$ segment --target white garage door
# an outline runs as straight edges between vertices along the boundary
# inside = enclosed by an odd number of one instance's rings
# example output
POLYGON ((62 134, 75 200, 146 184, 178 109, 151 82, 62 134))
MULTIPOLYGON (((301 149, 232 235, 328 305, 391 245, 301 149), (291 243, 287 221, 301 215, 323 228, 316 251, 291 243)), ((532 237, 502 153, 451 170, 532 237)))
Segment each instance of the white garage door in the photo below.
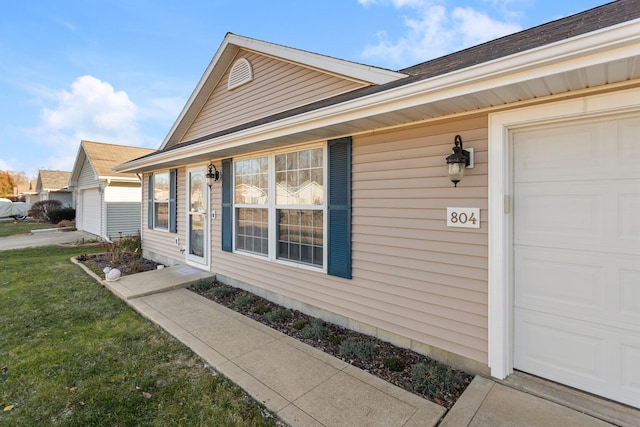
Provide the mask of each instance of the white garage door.
POLYGON ((81 196, 82 220, 81 229, 96 235, 100 236, 100 213, 101 199, 98 189, 89 189, 83 191, 81 196))
POLYGON ((514 288, 514 368, 635 406, 640 408, 640 117, 621 117, 516 132, 513 136, 514 241, 513 246, 514 288))

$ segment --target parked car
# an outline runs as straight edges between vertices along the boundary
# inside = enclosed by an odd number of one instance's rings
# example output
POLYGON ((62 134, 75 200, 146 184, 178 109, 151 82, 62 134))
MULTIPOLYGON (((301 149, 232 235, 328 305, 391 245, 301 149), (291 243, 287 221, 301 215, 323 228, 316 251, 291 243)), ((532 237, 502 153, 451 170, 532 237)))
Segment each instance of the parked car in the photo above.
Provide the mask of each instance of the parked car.
POLYGON ((25 220, 31 207, 31 203, 21 202, 12 202, 11 200, 4 198, 0 198, 0 218, 13 218, 17 220, 25 220))

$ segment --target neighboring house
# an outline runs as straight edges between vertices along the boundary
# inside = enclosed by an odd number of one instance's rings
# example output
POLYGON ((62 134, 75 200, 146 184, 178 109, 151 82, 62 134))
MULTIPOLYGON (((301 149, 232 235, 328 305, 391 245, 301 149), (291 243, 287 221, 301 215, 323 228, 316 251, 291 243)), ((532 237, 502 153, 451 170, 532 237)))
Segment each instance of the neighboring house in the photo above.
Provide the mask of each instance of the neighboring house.
POLYGON ((253 291, 279 303, 410 348, 467 371, 504 378, 517 369, 640 408, 640 197, 640 2, 621 0, 395 72, 228 34, 157 153, 115 167, 118 171, 143 174, 143 255, 168 264, 184 263, 214 272, 221 281, 253 291), (446 160, 458 135, 475 160, 456 188, 448 178, 446 160), (205 178, 210 162, 223 174, 209 189, 205 178))
POLYGON ((134 173, 119 173, 112 171, 113 167, 129 160, 146 155, 154 151, 150 149, 87 141, 82 140, 79 148, 69 182, 75 193, 76 207, 76 228, 96 235, 106 240, 112 240, 121 236, 136 235, 141 227, 141 202, 142 198, 140 178, 134 173))
POLYGON ((20 184, 16 186, 15 191, 16 196, 21 199, 31 204, 35 203, 38 199, 38 196, 36 192, 37 180, 28 180, 28 181, 20 184))
POLYGON ((73 193, 69 186, 69 179, 72 172, 52 170, 39 170, 35 191, 38 197, 37 201, 54 200, 58 200, 65 206, 71 207, 73 204, 73 193))

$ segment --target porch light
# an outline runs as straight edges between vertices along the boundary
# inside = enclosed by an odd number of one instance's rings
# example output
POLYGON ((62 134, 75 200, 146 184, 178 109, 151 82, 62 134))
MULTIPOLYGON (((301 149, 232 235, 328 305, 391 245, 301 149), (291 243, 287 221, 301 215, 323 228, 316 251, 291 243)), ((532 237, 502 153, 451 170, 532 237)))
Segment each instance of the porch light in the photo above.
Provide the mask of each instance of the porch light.
POLYGON ((454 187, 457 187, 457 183, 463 178, 467 167, 473 167, 473 149, 469 151, 463 149, 462 139, 460 135, 456 135, 454 139, 454 145, 452 149, 453 153, 445 158, 448 165, 448 175, 450 180, 454 183, 454 187))
POLYGON ((208 166, 208 171, 206 175, 207 185, 211 188, 214 182, 216 182, 220 180, 221 174, 211 162, 210 162, 208 166))

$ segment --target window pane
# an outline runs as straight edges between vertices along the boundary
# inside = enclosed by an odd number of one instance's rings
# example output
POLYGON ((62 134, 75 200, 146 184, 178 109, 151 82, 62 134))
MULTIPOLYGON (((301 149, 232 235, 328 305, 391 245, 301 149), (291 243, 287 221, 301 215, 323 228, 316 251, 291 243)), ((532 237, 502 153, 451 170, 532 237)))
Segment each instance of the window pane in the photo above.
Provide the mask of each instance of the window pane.
POLYGON ((236 208, 236 249, 258 254, 267 255, 268 251, 268 214, 267 209, 249 208, 236 208))
POLYGON ((154 200, 169 200, 169 172, 154 174, 154 200))
POLYGON ((244 160, 235 162, 235 202, 241 204, 251 204, 266 205, 268 202, 268 160, 265 156, 261 158, 244 160))
POLYGON ((189 253, 196 256, 201 257, 204 255, 204 245, 205 237, 204 233, 205 227, 205 222, 204 224, 205 216, 203 215, 189 215, 190 221, 190 227, 191 233, 189 241, 189 253))
POLYGON ((322 205, 324 202, 324 197, 322 159, 322 149, 319 148, 300 152, 276 155, 276 201, 277 205, 298 205, 302 206, 307 205, 322 205))
POLYGON ((285 259, 297 262, 321 266, 323 265, 323 211, 319 210, 288 210, 282 209, 277 211, 278 222, 277 227, 278 233, 277 258, 281 259, 285 259))
POLYGON ((169 211, 168 203, 160 203, 156 202, 154 205, 154 216, 155 214, 154 228, 164 229, 168 229, 169 217, 168 211, 169 211))

